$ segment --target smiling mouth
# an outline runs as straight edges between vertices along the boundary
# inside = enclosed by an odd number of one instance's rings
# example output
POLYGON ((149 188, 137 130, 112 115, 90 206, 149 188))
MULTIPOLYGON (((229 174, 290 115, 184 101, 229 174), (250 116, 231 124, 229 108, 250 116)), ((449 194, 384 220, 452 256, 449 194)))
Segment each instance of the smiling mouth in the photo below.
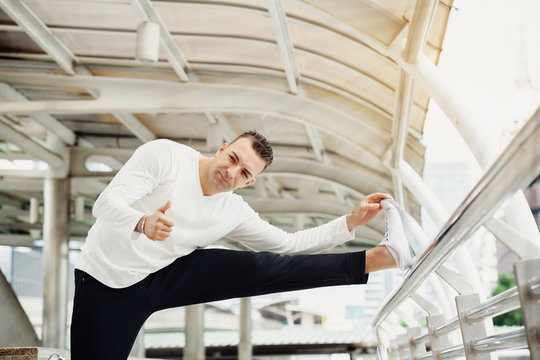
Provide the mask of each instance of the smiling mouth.
POLYGON ((230 184, 228 182, 222 174, 221 172, 218 172, 220 177, 222 181, 228 185, 230 184))

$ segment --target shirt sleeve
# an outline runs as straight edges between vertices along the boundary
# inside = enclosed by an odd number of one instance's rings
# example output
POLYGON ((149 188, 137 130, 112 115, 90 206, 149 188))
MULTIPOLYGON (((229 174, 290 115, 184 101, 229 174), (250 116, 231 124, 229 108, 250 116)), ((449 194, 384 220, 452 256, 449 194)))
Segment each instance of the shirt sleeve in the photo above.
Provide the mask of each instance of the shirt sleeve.
POLYGON ((332 248, 345 242, 353 239, 355 235, 354 229, 349 233, 345 215, 322 225, 312 228, 291 233, 285 231, 275 226, 260 218, 258 214, 250 208, 251 214, 226 236, 239 242, 252 250, 259 251, 268 251, 276 253, 288 254, 317 253, 332 248))
POLYGON ((133 203, 151 192, 157 187, 170 165, 171 153, 164 140, 154 140, 143 145, 138 148, 96 200, 92 213, 99 220, 109 226, 114 227, 115 231, 132 236, 138 222, 144 213, 131 207, 133 203))

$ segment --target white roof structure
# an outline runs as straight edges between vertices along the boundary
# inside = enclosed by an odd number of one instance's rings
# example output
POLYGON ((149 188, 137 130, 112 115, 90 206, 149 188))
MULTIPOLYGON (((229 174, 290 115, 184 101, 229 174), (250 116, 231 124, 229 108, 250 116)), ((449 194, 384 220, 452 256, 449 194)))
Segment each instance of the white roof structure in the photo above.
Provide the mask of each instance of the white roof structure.
MULTIPOLYGON (((424 149, 420 141, 430 95, 403 70, 419 58, 437 64, 452 1, 261 1, 192 1, 104 0, 72 1, 6 0, 1 2, 0 49, 0 139, 3 159, 41 159, 71 177, 71 196, 84 197, 88 208, 110 178, 139 144, 157 138, 169 138, 194 147, 204 153, 210 153, 245 130, 255 129, 263 133, 275 148, 275 162, 252 187, 239 191, 266 219, 289 230, 316 225, 349 211, 366 193, 391 191, 418 218, 419 202, 403 187, 397 170, 402 163, 416 174, 422 174, 424 149), (159 45, 159 61, 145 63, 136 59, 139 25, 149 21, 159 28, 159 40, 145 42, 150 52, 159 45), (113 169, 110 173, 88 171, 84 165, 89 156, 113 169), (55 136, 71 158, 47 144, 55 136)), ((31 197, 41 198, 45 171, 1 171, 2 200, 27 203, 31 197)), ((357 239, 348 246, 368 247, 378 243, 383 229, 382 218, 357 231, 357 239)), ((33 226, 10 220, 3 214, 1 223, 12 223, 7 227, 27 229, 33 226)), ((84 236, 84 225, 78 233, 73 225, 72 236, 84 236)))

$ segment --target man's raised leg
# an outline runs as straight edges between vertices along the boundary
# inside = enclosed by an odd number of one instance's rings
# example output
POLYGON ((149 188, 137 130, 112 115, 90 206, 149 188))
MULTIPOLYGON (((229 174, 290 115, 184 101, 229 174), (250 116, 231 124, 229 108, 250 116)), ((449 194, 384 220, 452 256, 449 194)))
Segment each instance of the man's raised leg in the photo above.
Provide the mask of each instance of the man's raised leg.
POLYGON ((231 298, 252 296, 280 292, 328 286, 356 284, 366 284, 369 275, 365 272, 366 266, 366 255, 364 251, 351 253, 337 254, 302 255, 281 255, 264 252, 259 253, 253 252, 216 249, 197 250, 189 255, 178 259, 167 267, 149 276, 145 281, 145 287, 154 308, 159 309, 214 301, 231 298))

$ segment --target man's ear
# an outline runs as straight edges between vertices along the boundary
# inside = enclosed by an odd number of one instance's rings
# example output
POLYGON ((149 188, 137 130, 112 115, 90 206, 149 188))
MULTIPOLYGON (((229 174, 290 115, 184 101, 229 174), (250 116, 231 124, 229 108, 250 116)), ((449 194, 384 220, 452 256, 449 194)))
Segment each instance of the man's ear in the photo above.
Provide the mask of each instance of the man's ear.
POLYGON ((220 152, 221 152, 225 150, 225 149, 228 145, 228 143, 224 143, 218 150, 216 153, 217 156, 220 152))

